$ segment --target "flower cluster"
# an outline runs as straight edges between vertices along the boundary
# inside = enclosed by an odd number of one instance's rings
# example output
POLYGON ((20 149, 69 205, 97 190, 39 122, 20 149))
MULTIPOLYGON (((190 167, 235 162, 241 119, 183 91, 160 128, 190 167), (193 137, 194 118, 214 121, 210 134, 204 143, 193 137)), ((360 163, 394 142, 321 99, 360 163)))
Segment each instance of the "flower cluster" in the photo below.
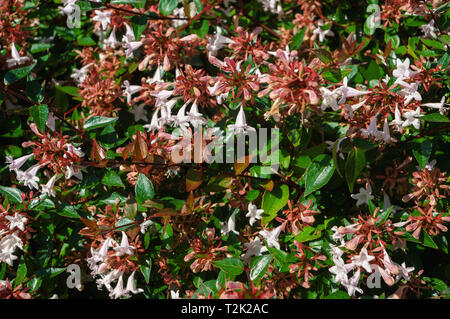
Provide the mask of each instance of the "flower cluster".
POLYGON ((199 1, 158 0, 136 1, 77 0, 47 1, 0 0, 0 139, 0 156, 6 165, 0 171, 0 298, 70 298, 76 295, 118 298, 448 298, 449 292, 443 272, 448 252, 449 192, 448 162, 449 122, 449 1, 381 0, 377 2, 303 0, 199 1), (64 273, 76 282, 75 288, 68 285, 64 273), (67 275, 66 269, 79 269, 67 275))

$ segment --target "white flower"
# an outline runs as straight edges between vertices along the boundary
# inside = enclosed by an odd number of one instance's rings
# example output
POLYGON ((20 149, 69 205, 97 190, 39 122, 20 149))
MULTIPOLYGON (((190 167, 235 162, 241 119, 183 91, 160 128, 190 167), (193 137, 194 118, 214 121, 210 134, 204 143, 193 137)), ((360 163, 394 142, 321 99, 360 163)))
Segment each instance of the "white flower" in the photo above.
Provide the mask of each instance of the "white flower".
POLYGON ((313 35, 318 35, 320 43, 321 42, 323 42, 325 38, 325 36, 334 36, 334 32, 329 29, 328 30, 324 30, 321 28, 323 25, 323 21, 321 20, 319 20, 317 25, 318 27, 313 31, 313 35))
POLYGON ((144 234, 146 233, 149 226, 153 225, 153 222, 150 220, 146 220, 140 224, 140 231, 143 235, 144 234))
POLYGON ((345 107, 348 112, 348 114, 349 118, 353 118, 354 114, 352 114, 360 108, 360 107, 364 105, 367 100, 367 99, 364 100, 358 103, 351 105, 345 104, 345 107))
POLYGON ((337 246, 334 245, 330 243, 329 245, 331 249, 330 252, 331 255, 336 258, 340 258, 344 252, 344 251, 337 246))
POLYGON ((123 273, 121 273, 118 280, 117 284, 113 291, 110 293, 110 297, 113 298, 129 297, 128 291, 127 290, 123 288, 123 273))
POLYGON ((103 260, 104 259, 107 257, 109 248, 112 247, 113 243, 113 239, 112 241, 111 237, 107 237, 98 251, 97 255, 103 260))
POLYGON ((133 255, 135 247, 129 245, 128 238, 125 232, 122 231, 122 238, 120 246, 115 247, 113 248, 116 252, 116 256, 121 256, 126 254, 131 255, 133 255))
POLYGON ((234 210, 234 211, 230 217, 229 218, 227 222, 222 222, 220 223, 222 228, 221 230, 221 234, 224 235, 229 234, 227 233, 232 232, 237 235, 239 234, 239 232, 235 230, 235 216, 237 212, 237 210, 234 210))
POLYGON ((163 67, 160 65, 158 65, 152 78, 146 81, 148 84, 157 83, 163 82, 162 77, 163 67))
POLYGON ((280 245, 278 242, 278 238, 281 232, 283 225, 281 225, 271 231, 265 230, 260 231, 260 235, 264 237, 266 240, 268 246, 270 247, 274 247, 278 249, 280 249, 280 245))
POLYGON ((125 36, 124 34, 121 41, 125 43, 136 41, 134 33, 132 28, 126 23, 124 23, 126 30, 125 36))
MULTIPOLYGON (((81 158, 85 156, 85 153, 81 151, 81 148, 79 147, 75 147, 70 143, 65 144, 65 145, 67 148, 67 152, 70 153, 71 153, 81 158)), ((65 156, 64 154, 64 158, 66 158, 65 156)))
POLYGON ((118 48, 120 46, 120 42, 117 40, 116 35, 116 28, 114 27, 110 34, 108 38, 103 41, 103 43, 105 46, 106 47, 110 47, 114 49, 118 48))
POLYGON ((152 116, 151 123, 149 124, 144 125, 143 127, 149 131, 156 131, 160 129, 161 127, 161 125, 159 125, 159 119, 158 117, 159 109, 156 109, 153 114, 152 116))
POLYGON ((125 95, 127 99, 127 103, 129 104, 131 100, 133 94, 138 93, 141 89, 142 91, 142 87, 137 85, 130 85, 129 81, 127 80, 125 80, 122 87, 124 88, 123 95, 124 97, 125 95))
POLYGON ((409 58, 406 58, 404 62, 403 62, 399 59, 396 60, 396 68, 393 72, 393 76, 397 78, 396 82, 403 79, 409 78, 418 73, 410 69, 410 62, 409 58))
POLYGON ((255 222, 257 220, 261 219, 261 217, 264 212, 264 210, 262 209, 257 209, 257 206, 250 203, 249 202, 248 208, 248 212, 245 216, 250 218, 249 223, 252 226, 255 222))
MULTIPOLYGON (((295 51, 291 52, 289 46, 290 45, 286 45, 285 50, 278 49, 275 51, 268 51, 268 53, 277 57, 282 60, 293 62, 296 56, 297 56, 297 52, 295 51)), ((259 69, 260 68, 256 68, 255 72, 258 76, 261 81, 262 78, 262 83, 264 83, 268 80, 269 76, 270 75, 266 74, 262 75, 259 69)))
POLYGON ((12 230, 17 227, 19 229, 23 232, 25 228, 25 224, 28 219, 20 214, 16 212, 14 216, 5 216, 6 219, 10 222, 9 229, 12 230))
POLYGON ((369 262, 375 259, 375 257, 371 255, 369 255, 366 248, 365 247, 361 249, 360 254, 351 258, 352 261, 355 266, 359 266, 364 268, 368 273, 371 273, 373 271, 369 262))
POLYGON ((443 115, 449 109, 444 105, 449 105, 445 103, 445 97, 444 95, 441 99, 441 101, 437 103, 430 103, 422 104, 422 106, 427 106, 425 107, 433 108, 439 110, 440 114, 443 115))
POLYGON ((279 0, 258 0, 262 5, 263 6, 263 10, 266 11, 273 13, 271 14, 281 15, 283 12, 283 10, 279 2, 279 0))
POLYGON ((401 95, 405 97, 404 106, 407 106, 413 99, 417 101, 421 101, 422 99, 421 94, 417 91, 418 87, 418 83, 413 83, 409 84, 403 81, 399 81, 400 85, 404 88, 398 92, 401 95))
POLYGON ((335 233, 333 233, 332 238, 335 242, 340 242, 341 246, 345 245, 344 236, 345 238, 345 233, 341 233, 338 226, 334 226, 330 229, 335 233))
POLYGON ((221 94, 217 95, 215 93, 220 83, 221 82, 217 82, 219 81, 215 82, 214 86, 210 87, 208 87, 209 94, 212 96, 216 96, 216 100, 219 105, 223 103, 223 100, 227 98, 229 94, 229 92, 225 92, 221 94))
POLYGON ((193 101, 195 102, 193 103, 188 114, 188 117, 189 121, 194 128, 198 128, 199 127, 207 122, 205 118, 203 116, 198 110, 197 103, 197 101, 193 101))
POLYGON ((55 174, 55 175, 51 177, 49 181, 44 185, 43 183, 41 186, 41 193, 44 194, 48 194, 49 196, 56 197, 56 194, 54 190, 54 185, 56 180, 57 174, 55 174))
POLYGON ((342 258, 338 257, 333 257, 333 261, 335 265, 329 268, 330 272, 335 275, 335 279, 334 277, 335 282, 339 283, 348 281, 348 277, 347 276, 348 272, 352 270, 355 266, 351 263, 349 264, 345 264, 342 258))
POLYGON ((370 184, 368 184, 367 188, 360 188, 360 189, 358 194, 351 194, 351 197, 357 201, 356 205, 359 206, 363 204, 367 204, 368 203, 368 199, 373 199, 374 197, 375 196, 371 195, 372 190, 370 184))
POLYGON ((403 278, 408 281, 410 280, 410 278, 409 273, 413 271, 414 271, 415 268, 413 267, 406 267, 406 265, 404 261, 401 266, 397 267, 399 268, 399 274, 397 278, 397 280, 403 278))
MULTIPOLYGON (((111 285, 114 281, 123 275, 123 272, 122 272, 117 269, 113 269, 115 270, 110 271, 103 275, 101 273, 101 278, 96 280, 98 289, 101 289, 102 286, 105 286, 108 291, 112 292, 114 290, 113 289, 111 285)), ((125 290, 123 290, 123 278, 121 286, 123 291, 125 292, 125 290)))
POLYGON ((12 68, 12 67, 21 65, 31 60, 30 59, 30 58, 26 56, 22 57, 19 54, 15 46, 14 41, 11 45, 11 54, 12 58, 8 59, 7 60, 8 68, 12 68))
POLYGON ((432 38, 436 39, 437 37, 437 33, 436 35, 437 29, 438 28, 434 27, 435 22, 434 19, 431 19, 428 24, 427 24, 420 26, 421 31, 424 33, 424 37, 428 38, 432 38))
POLYGON ((346 288, 349 295, 350 296, 354 296, 356 292, 363 293, 362 289, 358 288, 357 286, 359 282, 360 277, 360 273, 359 269, 358 269, 352 278, 351 278, 346 282, 342 282, 342 285, 346 288))
POLYGON ((369 91, 360 91, 354 88, 348 86, 348 81, 347 77, 344 77, 343 82, 343 86, 339 87, 338 89, 339 91, 342 95, 341 99, 337 102, 340 104, 345 103, 346 99, 350 97, 354 97, 364 95, 370 93, 369 91))
POLYGON ((76 169, 78 170, 76 172, 72 166, 67 166, 66 169, 65 173, 65 177, 66 179, 70 179, 73 175, 74 176, 81 180, 83 179, 83 175, 80 169, 76 169))
POLYGON ((390 125, 395 125, 397 128, 402 127, 402 126, 404 122, 401 118, 401 114, 397 106, 396 105, 395 112, 395 119, 392 121, 391 121, 390 125))
POLYGON ((23 249, 23 244, 21 239, 17 236, 16 231, 15 233, 4 236, 0 239, 0 262, 6 262, 9 266, 13 266, 13 261, 17 259, 17 256, 13 255, 14 252, 16 248, 23 249))
POLYGON ((100 22, 103 30, 106 30, 108 26, 111 22, 111 16, 112 12, 110 11, 105 11, 95 10, 95 16, 91 19, 94 21, 100 22))
POLYGON ((32 188, 39 189, 39 187, 37 183, 39 181, 39 177, 37 176, 36 175, 41 166, 40 164, 35 164, 29 168, 25 171, 23 171, 17 170, 16 172, 17 180, 21 183, 25 183, 23 184, 31 189, 32 188))
POLYGON ((132 110, 128 111, 130 113, 134 115, 134 119, 136 123, 137 122, 141 120, 146 121, 148 121, 147 114, 146 116, 147 111, 145 109, 145 103, 141 103, 143 104, 133 106, 132 110))
POLYGON ((126 50, 126 57, 128 58, 132 57, 134 51, 136 50, 144 44, 140 41, 130 41, 132 42, 128 42, 125 44, 126 50))
POLYGON ((386 143, 394 142, 398 141, 397 140, 391 137, 390 134, 388 122, 387 118, 386 116, 383 126, 383 131, 379 131, 377 134, 379 139, 383 139, 386 143))
POLYGON ((412 125, 416 129, 420 129, 420 122, 419 117, 421 117, 424 115, 420 114, 420 107, 419 107, 414 111, 409 111, 403 114, 404 118, 406 119, 402 125, 404 127, 406 127, 412 125))
POLYGON ((361 129, 361 134, 363 137, 367 137, 371 136, 375 137, 378 135, 378 131, 376 122, 377 120, 376 116, 373 116, 372 118, 368 129, 361 129))
POLYGON ((14 159, 10 156, 7 156, 6 159, 6 163, 10 164, 8 166, 10 171, 15 171, 20 169, 26 161, 34 155, 32 152, 31 154, 25 155, 16 159, 14 159))
POLYGON ((207 51, 212 55, 215 56, 220 49, 228 44, 233 43, 233 39, 232 41, 229 37, 222 36, 222 30, 221 28, 217 26, 216 31, 216 33, 212 36, 208 35, 207 37, 208 43, 206 46, 207 51))
POLYGON ((267 252, 268 250, 267 249, 261 241, 259 237, 256 237, 254 240, 248 243, 244 243, 244 247, 248 249, 247 250, 245 254, 242 258, 247 264, 249 262, 251 257, 254 256, 261 256, 263 252, 267 252))
POLYGON ((130 293, 136 294, 140 293, 144 291, 142 288, 137 289, 136 285, 135 284, 134 277, 135 271, 133 271, 131 275, 128 277, 126 289, 127 292, 132 292, 130 293))
POLYGON ((340 90, 339 88, 332 91, 331 91, 324 87, 320 87, 320 91, 322 95, 323 100, 321 106, 321 110, 326 110, 329 106, 334 111, 340 110, 339 109, 338 102, 337 100, 340 95, 340 90))
POLYGON ((93 63, 90 63, 85 66, 84 66, 80 69, 78 69, 74 68, 73 71, 74 72, 70 77, 74 79, 77 84, 79 84, 83 83, 88 73, 88 70, 91 65, 93 65, 93 63))
POLYGON ((246 134, 249 132, 256 132, 255 128, 251 127, 246 124, 246 119, 243 107, 241 104, 240 110, 237 116, 236 121, 234 125, 228 125, 227 129, 237 134, 246 134))
POLYGON ((170 291, 171 299, 180 299, 179 292, 179 290, 176 291, 172 290, 170 291))

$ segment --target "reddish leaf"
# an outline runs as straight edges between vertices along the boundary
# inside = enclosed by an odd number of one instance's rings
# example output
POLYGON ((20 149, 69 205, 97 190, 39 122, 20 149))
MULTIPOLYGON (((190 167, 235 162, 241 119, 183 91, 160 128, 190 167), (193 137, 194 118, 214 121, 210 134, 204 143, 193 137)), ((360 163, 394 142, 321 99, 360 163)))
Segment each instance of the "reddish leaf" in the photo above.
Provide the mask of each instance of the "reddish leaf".
POLYGON ((191 168, 190 168, 187 173, 186 178, 186 191, 189 192, 194 190, 200 186, 203 180, 203 174, 202 170, 191 168))

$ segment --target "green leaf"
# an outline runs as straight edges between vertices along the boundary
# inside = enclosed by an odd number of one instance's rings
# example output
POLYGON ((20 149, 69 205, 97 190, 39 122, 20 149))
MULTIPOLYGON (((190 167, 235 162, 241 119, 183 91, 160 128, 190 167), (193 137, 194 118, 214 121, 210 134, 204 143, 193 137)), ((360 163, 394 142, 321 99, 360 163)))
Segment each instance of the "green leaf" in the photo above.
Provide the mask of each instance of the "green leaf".
POLYGON ((69 95, 77 97, 79 96, 78 89, 77 87, 73 86, 61 86, 57 85, 56 88, 56 89, 69 95))
POLYGON ((244 268, 244 266, 241 260, 237 258, 224 258, 226 259, 219 260, 214 262, 214 265, 230 275, 235 276, 239 275, 243 272, 244 268))
POLYGON ((438 249, 438 247, 436 243, 434 241, 426 231, 423 231, 423 244, 428 247, 436 249, 438 249))
POLYGON ((321 74, 323 78, 333 83, 338 83, 342 81, 343 77, 341 73, 341 70, 336 68, 326 68, 321 74))
POLYGON ((429 160, 430 157, 432 153, 433 146, 431 140, 423 138, 417 140, 415 140, 412 145, 413 145, 413 152, 414 156, 422 169, 424 169, 429 160))
POLYGON ((18 204, 22 203, 22 196, 21 198, 22 193, 19 189, 10 187, 2 186, 0 186, 0 192, 3 196, 7 196, 8 197, 8 201, 13 204, 18 204))
POLYGON ((354 183, 361 172, 365 166, 366 159, 364 151, 363 151, 355 147, 350 153, 347 159, 345 166, 345 171, 346 179, 350 192, 353 192, 354 183))
POLYGON ((286 185, 282 185, 276 184, 271 192, 267 190, 263 193, 262 204, 262 208, 264 212, 262 216, 262 225, 266 225, 273 219, 277 216, 277 212, 287 204, 289 197, 289 187, 286 185))
POLYGON ((178 4, 178 0, 160 0, 159 3, 159 9, 162 14, 166 16, 171 14, 178 4))
POLYGON ((126 231, 130 228, 135 227, 136 225, 133 220, 131 220, 125 217, 123 217, 115 223, 115 227, 116 227, 115 231, 119 232, 122 231, 126 231))
POLYGON ((339 290, 325 297, 324 299, 350 299, 348 293, 339 290))
POLYGON ((16 275, 15 284, 16 288, 20 283, 22 283, 26 277, 27 273, 27 267, 23 259, 22 258, 21 262, 18 267, 16 275))
POLYGON ((430 122, 446 123, 450 122, 450 119, 444 115, 442 115, 439 113, 430 113, 432 114, 428 114, 421 117, 421 119, 430 122))
POLYGON ((43 104, 41 105, 35 105, 30 108, 30 117, 31 115, 33 121, 37 126, 40 131, 44 131, 47 120, 48 120, 49 112, 47 105, 43 104))
POLYGON ((41 278, 35 278, 37 277, 33 278, 27 283, 27 285, 31 290, 32 291, 36 291, 41 285, 43 281, 41 278))
POLYGON ((140 173, 138 177, 138 180, 135 186, 135 191, 136 195, 135 197, 136 201, 140 204, 147 200, 148 199, 152 199, 154 196, 154 188, 152 182, 148 179, 146 175, 140 173))
POLYGON ((78 38, 77 42, 79 46, 93 46, 97 44, 91 37, 84 37, 79 39, 78 38))
POLYGON ((272 260, 272 256, 270 255, 265 255, 260 258, 254 267, 252 267, 250 274, 250 280, 254 281, 255 280, 261 278, 266 272, 270 263, 272 260))
POLYGON ((39 82, 35 80, 32 76, 28 75, 26 87, 26 93, 29 99, 34 102, 36 103, 40 103, 43 101, 44 97, 44 91, 39 82))
POLYGON ((313 159, 311 163, 308 167, 305 174, 305 192, 304 197, 319 189, 326 185, 331 178, 334 172, 335 168, 334 163, 329 155, 325 154, 321 154, 313 159))
POLYGON ((140 267, 142 275, 143 274, 145 281, 147 284, 149 283, 151 271, 152 261, 150 258, 146 258, 141 264, 140 267))
POLYGON ((147 18, 144 16, 134 16, 131 20, 132 24, 131 25, 136 39, 140 39, 142 34, 144 31, 147 25, 147 18))
POLYGON ((55 45, 51 43, 34 43, 31 45, 30 52, 33 54, 41 52, 46 50, 55 45))
POLYGON ((203 20, 201 26, 198 30, 198 36, 201 38, 206 38, 204 37, 208 34, 209 28, 209 22, 207 20, 203 20))
POLYGON ((115 171, 111 170, 111 171, 106 172, 101 181, 103 185, 110 186, 121 187, 125 188, 125 186, 120 178, 115 171))
POLYGON ((58 209, 58 215, 70 218, 78 218, 82 217, 78 214, 77 210, 74 206, 70 205, 65 205, 63 209, 59 211, 58 209))
POLYGON ((28 66, 8 71, 5 75, 4 79, 4 83, 5 85, 9 85, 16 82, 21 79, 27 76, 35 66, 36 62, 28 66))
POLYGON ((107 126, 108 124, 115 123, 118 119, 117 117, 113 118, 98 116, 92 116, 85 121, 83 126, 85 131, 87 131, 107 126))
POLYGON ((307 27, 304 27, 301 31, 297 33, 291 38, 290 49, 291 50, 297 50, 301 45, 303 41, 305 34, 307 30, 307 27))
POLYGON ((310 226, 308 226, 304 228, 294 237, 296 241, 300 242, 301 243, 311 241, 319 238, 322 236, 322 232, 314 227, 310 226))

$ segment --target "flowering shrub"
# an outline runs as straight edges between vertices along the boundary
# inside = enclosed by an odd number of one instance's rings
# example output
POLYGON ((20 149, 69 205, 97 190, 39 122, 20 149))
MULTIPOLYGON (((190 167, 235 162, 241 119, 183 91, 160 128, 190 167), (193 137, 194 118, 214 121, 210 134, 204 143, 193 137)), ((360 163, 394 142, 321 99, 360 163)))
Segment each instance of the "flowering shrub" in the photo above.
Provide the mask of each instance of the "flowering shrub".
POLYGON ((269 0, 238 1, 230 0, 53 0, 0 0, 0 77, 1 133, 0 156, 5 162, 0 171, 0 298, 449 298, 448 221, 450 120, 448 116, 450 3, 446 1, 384 0, 363 1, 269 0))

